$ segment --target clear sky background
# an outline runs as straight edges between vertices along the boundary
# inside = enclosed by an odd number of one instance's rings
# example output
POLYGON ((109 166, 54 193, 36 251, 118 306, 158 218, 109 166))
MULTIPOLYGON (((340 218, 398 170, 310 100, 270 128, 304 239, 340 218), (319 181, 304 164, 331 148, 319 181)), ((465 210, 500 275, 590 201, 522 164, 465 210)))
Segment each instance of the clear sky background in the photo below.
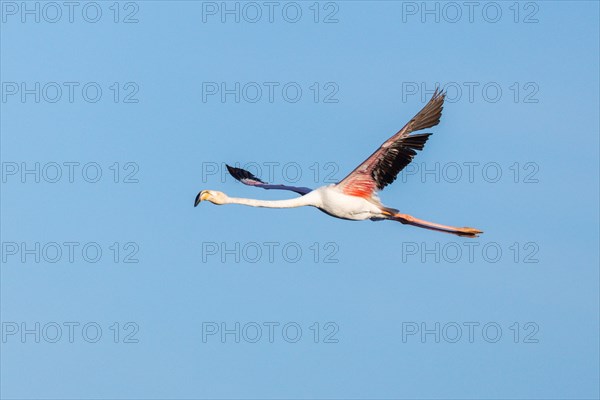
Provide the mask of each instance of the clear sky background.
POLYGON ((1 2, 1 159, 2 163, 1 398, 183 398, 501 398, 599 398, 598 242, 599 100, 599 8, 597 2, 477 3, 472 10, 460 3, 437 3, 405 2, 274 3, 271 23, 268 4, 227 3, 241 15, 223 13, 221 2, 160 1, 77 3, 69 22, 69 7, 27 2, 29 9, 39 9, 39 23, 16 2, 1 2), (225 175, 222 162, 245 167, 274 182, 316 187, 342 178, 423 107, 437 83, 449 90, 442 119, 413 165, 380 195, 384 204, 429 221, 481 228, 486 234, 470 240, 389 222, 353 222, 334 219, 313 209, 275 210, 205 204, 193 209, 194 196, 202 189, 221 190, 233 196, 272 199, 294 196, 242 186, 225 175))

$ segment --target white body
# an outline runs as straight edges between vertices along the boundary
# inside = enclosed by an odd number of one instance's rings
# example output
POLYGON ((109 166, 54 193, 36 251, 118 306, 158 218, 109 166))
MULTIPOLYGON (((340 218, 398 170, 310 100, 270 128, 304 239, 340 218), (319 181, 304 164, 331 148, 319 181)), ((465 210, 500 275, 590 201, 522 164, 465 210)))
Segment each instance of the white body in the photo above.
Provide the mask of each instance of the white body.
POLYGON ((345 194, 333 185, 318 188, 300 198, 310 202, 306 205, 311 205, 316 207, 328 214, 334 217, 351 220, 357 220, 378 219, 385 218, 381 210, 381 206, 377 206, 375 203, 363 198, 345 194))

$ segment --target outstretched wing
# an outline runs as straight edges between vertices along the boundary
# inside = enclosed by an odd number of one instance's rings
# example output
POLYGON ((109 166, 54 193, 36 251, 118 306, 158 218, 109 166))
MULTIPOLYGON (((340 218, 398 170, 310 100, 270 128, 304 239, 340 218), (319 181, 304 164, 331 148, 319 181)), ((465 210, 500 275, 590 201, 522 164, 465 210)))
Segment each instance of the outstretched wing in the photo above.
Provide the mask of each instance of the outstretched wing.
POLYGON ((233 167, 226 165, 229 172, 235 179, 246 185, 258 187, 265 189, 275 189, 292 191, 297 193, 301 195, 304 195, 312 191, 312 189, 304 187, 296 187, 292 186, 280 185, 269 184, 263 181, 248 171, 240 168, 233 167))
POLYGON ((410 135, 410 133, 435 126, 440 122, 445 93, 436 89, 431 99, 419 113, 414 117, 399 131, 384 143, 368 158, 336 185, 346 194, 367 198, 373 196, 376 191, 384 188, 395 180, 399 172, 411 162, 418 151, 422 150, 431 133, 410 135))

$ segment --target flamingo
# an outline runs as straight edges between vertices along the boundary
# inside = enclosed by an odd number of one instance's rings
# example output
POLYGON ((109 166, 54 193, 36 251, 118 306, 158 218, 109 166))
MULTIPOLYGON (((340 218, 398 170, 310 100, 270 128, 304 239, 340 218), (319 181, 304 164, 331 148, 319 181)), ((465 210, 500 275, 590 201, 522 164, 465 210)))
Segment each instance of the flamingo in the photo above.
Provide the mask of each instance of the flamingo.
POLYGON ((378 196, 378 192, 394 181, 400 171, 412 161, 418 151, 422 150, 431 133, 411 133, 436 126, 440 122, 445 93, 436 89, 431 99, 416 116, 411 119, 404 127, 380 146, 377 150, 340 182, 314 189, 284 185, 268 184, 244 169, 227 166, 228 172, 237 180, 246 185, 267 189, 287 190, 297 193, 300 197, 283 200, 264 200, 230 197, 223 192, 212 190, 203 190, 196 196, 194 204, 195 208, 201 201, 208 201, 216 205, 237 204, 255 207, 278 208, 293 208, 307 206, 315 207, 331 216, 348 220, 391 220, 418 227, 465 237, 476 237, 483 232, 474 228, 443 225, 419 219, 407 214, 400 213, 397 209, 384 206, 378 196))

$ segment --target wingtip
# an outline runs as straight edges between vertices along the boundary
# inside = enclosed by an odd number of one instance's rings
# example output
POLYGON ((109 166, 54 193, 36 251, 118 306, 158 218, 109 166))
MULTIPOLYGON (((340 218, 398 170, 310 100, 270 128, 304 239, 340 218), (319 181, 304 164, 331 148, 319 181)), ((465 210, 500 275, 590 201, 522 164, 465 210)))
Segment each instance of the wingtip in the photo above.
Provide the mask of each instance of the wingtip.
POLYGON ((225 164, 227 169, 229 173, 233 175, 234 169, 235 168, 227 164, 225 164))
POLYGON ((230 166, 226 164, 225 164, 231 176, 232 176, 237 180, 243 182, 241 183, 245 183, 244 180, 248 180, 249 179, 263 184, 267 184, 259 178, 254 175, 250 172, 241 168, 238 168, 230 166))
POLYGON ((442 98, 442 100, 444 99, 446 95, 446 91, 438 86, 437 86, 432 97, 432 99, 442 98))
POLYGON ((242 178, 244 178, 243 177, 239 168, 234 167, 227 164, 225 164, 228 171, 231 176, 238 180, 242 178))

